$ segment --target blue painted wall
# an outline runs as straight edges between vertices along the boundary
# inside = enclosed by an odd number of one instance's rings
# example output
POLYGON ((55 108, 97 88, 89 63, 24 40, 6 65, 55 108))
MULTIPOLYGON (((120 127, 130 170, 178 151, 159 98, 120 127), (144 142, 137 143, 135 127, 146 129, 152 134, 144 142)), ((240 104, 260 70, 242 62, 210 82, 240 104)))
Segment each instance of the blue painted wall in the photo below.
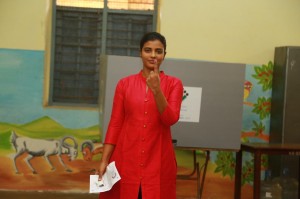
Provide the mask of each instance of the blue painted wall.
POLYGON ((79 110, 73 110, 49 108, 43 107, 42 102, 43 98, 44 70, 44 51, 19 50, 7 49, 0 49, 0 122, 4 122, 18 124, 23 124, 45 116, 48 116, 57 121, 67 128, 83 128, 99 124, 99 111, 79 110))

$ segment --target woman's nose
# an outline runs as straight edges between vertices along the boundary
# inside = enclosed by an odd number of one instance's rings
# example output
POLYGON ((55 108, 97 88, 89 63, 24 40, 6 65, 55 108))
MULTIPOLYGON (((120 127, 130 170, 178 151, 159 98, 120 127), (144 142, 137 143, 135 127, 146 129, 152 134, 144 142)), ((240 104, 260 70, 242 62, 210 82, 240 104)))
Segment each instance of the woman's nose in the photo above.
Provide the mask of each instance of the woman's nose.
POLYGON ((151 57, 156 57, 156 52, 154 51, 151 52, 151 57))

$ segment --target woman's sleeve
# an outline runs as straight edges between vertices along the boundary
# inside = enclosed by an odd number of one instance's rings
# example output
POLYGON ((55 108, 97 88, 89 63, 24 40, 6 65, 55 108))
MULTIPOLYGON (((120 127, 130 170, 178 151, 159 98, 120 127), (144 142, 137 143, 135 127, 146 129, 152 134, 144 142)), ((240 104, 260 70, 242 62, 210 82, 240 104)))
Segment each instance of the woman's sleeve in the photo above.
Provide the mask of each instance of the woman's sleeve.
POLYGON ((112 111, 110 120, 106 134, 105 141, 104 143, 109 144, 113 144, 115 145, 117 143, 119 136, 121 132, 122 125, 124 120, 124 100, 123 85, 122 81, 119 81, 116 87, 113 102, 112 111))
POLYGON ((183 87, 182 83, 179 79, 175 79, 177 80, 174 83, 173 88, 171 88, 170 94, 168 98, 167 99, 168 104, 164 111, 163 111, 161 115, 161 119, 164 124, 168 126, 170 126, 176 123, 179 119, 183 93, 183 87))

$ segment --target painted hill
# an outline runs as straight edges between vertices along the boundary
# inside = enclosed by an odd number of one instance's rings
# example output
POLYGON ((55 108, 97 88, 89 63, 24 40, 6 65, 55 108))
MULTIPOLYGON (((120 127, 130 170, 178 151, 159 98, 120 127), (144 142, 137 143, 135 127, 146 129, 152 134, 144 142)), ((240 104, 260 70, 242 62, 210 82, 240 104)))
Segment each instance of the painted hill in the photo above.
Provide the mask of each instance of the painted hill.
POLYGON ((14 128, 19 128, 20 125, 11 124, 2 122, 0 122, 0 133, 6 131, 7 131, 14 128))
POLYGON ((49 117, 45 116, 45 117, 40 118, 31 122, 21 125, 10 124, 6 123, 0 123, 0 149, 11 150, 10 137, 12 130, 19 136, 24 136, 33 138, 50 139, 59 139, 66 135, 75 137, 79 143, 85 140, 94 140, 98 142, 101 140, 101 131, 98 125, 91 126, 86 128, 78 129, 72 129, 66 128, 54 120, 49 117))
POLYGON ((31 122, 25 124, 19 127, 25 130, 36 131, 40 131, 42 128, 44 132, 45 131, 52 131, 64 129, 66 128, 62 126, 62 125, 55 121, 51 118, 47 116, 46 116, 39 118, 31 122))

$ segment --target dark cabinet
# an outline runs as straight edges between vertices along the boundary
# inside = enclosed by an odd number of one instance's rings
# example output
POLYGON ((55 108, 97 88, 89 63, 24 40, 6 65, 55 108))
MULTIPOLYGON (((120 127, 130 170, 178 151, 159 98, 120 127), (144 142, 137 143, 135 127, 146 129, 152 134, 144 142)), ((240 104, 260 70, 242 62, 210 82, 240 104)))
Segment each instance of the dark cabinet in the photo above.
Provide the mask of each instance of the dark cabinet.
MULTIPOLYGON (((300 47, 288 46, 284 47, 275 47, 274 66, 273 74, 272 93, 271 115, 270 128, 270 143, 300 143, 300 47)), ((270 167, 275 175, 279 175, 283 168, 288 168, 290 171, 292 176, 298 176, 299 160, 296 156, 284 156, 280 157, 270 157, 270 167)))

